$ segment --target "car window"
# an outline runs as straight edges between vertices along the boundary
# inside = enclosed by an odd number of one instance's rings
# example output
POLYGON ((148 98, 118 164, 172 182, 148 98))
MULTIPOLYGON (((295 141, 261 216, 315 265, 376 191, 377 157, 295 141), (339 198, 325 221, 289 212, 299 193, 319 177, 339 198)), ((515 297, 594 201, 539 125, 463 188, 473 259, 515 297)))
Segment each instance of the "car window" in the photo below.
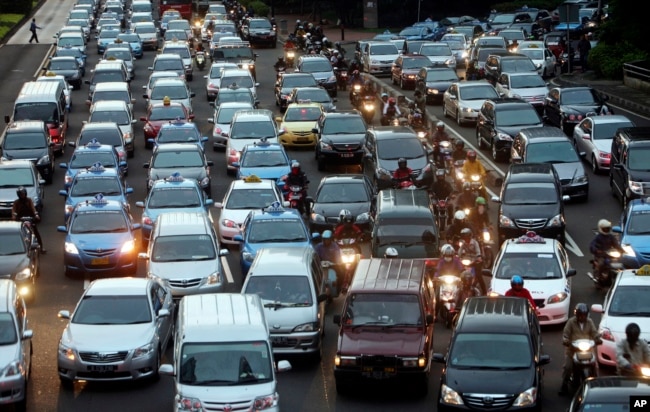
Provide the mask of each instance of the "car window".
POLYGON ((557 203, 557 191, 555 186, 551 183, 510 183, 504 191, 503 202, 504 204, 515 205, 538 204, 552 204, 557 203))
POLYGON ((174 189, 159 189, 151 191, 147 205, 147 207, 152 209, 165 208, 173 208, 196 207, 201 206, 202 202, 197 191, 192 188, 176 188, 174 189))
POLYGON ((297 242, 303 242, 307 240, 307 236, 302 222, 296 219, 278 219, 274 220, 256 220, 250 225, 248 239, 249 243, 268 243, 297 242))
POLYGON ((204 166, 204 156, 197 150, 171 150, 167 151, 158 151, 155 156, 152 163, 152 168, 181 168, 200 167, 204 166))
POLYGON ((566 141, 530 143, 527 148, 526 161, 529 163, 566 163, 579 162, 578 156, 572 144, 567 139, 566 141))
POLYGON ((17 334, 15 325, 13 317, 10 313, 6 312, 2 312, 0 315, 0 346, 8 345, 13 344, 17 342, 17 334))
POLYGON ((167 262, 190 261, 212 260, 216 259, 216 250, 214 242, 210 236, 202 234, 203 235, 191 235, 161 236, 156 238, 152 249, 151 260, 154 262, 167 262))
POLYGON ((316 198, 316 202, 321 203, 352 203, 369 202, 367 191, 362 183, 341 183, 339 184, 326 184, 321 187, 316 198))
POLYGON ((28 132, 24 133, 10 133, 6 134, 2 145, 5 150, 16 150, 37 149, 46 147, 47 145, 46 139, 44 133, 35 133, 28 132))
POLYGON ((298 307, 308 307, 313 305, 313 297, 307 276, 253 276, 248 281, 244 293, 251 293, 258 294, 263 301, 271 301, 282 304, 290 305, 298 307))
POLYGON ((277 197, 271 189, 238 189, 230 192, 225 208, 230 210, 243 209, 260 209, 269 205, 277 200, 277 197))
POLYGON ((121 186, 118 178, 83 178, 75 180, 70 191, 70 196, 80 197, 82 196, 87 197, 95 195, 100 193, 107 196, 112 196, 121 194, 121 186))
POLYGON ((554 253, 506 253, 501 260, 495 274, 495 278, 500 279, 509 279, 515 275, 519 275, 526 279, 535 279, 539 280, 550 279, 558 279, 563 277, 563 272, 554 253))
POLYGON ((459 333, 453 342, 449 356, 449 364, 454 367, 471 367, 488 368, 493 367, 507 369, 526 368, 532 364, 532 352, 529 337, 523 334, 481 333, 459 333))
POLYGON ((82 299, 74 313, 71 323, 90 325, 108 325, 112 324, 125 325, 151 322, 151 312, 148 300, 146 295, 107 296, 101 295, 102 296, 85 295, 82 299))
POLYGON ((382 139, 377 141, 377 155, 380 159, 389 160, 397 160, 400 158, 412 159, 424 157, 425 153, 421 143, 419 139, 415 138, 416 139, 382 139))
POLYGON ((410 325, 422 325, 423 321, 419 296, 417 294, 371 293, 356 293, 349 297, 344 313, 343 322, 348 325, 362 325, 366 324, 389 325, 393 324, 410 325))
POLYGON ((650 286, 638 285, 632 286, 618 286, 615 290, 612 295, 608 313, 609 316, 642 317, 646 317, 650 316, 650 300, 646 299, 650 291, 650 286))

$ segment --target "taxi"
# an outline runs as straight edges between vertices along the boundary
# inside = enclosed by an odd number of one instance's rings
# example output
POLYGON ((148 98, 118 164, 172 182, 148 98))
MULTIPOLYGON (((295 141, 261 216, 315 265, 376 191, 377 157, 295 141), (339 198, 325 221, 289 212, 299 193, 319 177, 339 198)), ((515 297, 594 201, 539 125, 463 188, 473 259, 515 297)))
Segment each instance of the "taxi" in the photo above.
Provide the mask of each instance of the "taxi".
POLYGON ((290 172, 290 166, 291 162, 286 153, 282 145, 275 143, 270 143, 265 138, 257 142, 244 146, 239 162, 232 163, 237 168, 237 177, 238 179, 253 175, 257 176, 262 179, 268 179, 276 182, 281 189, 285 183, 281 178, 290 172))
POLYGON ((141 241, 144 248, 147 245, 155 222, 160 213, 167 212, 200 212, 207 213, 212 221, 211 214, 209 208, 213 204, 213 200, 208 198, 205 193, 194 179, 186 179, 179 173, 177 172, 166 178, 158 180, 154 182, 148 195, 145 201, 136 201, 135 206, 143 209, 142 218, 142 237, 141 241))
POLYGON ((259 210, 276 202, 282 202, 288 206, 288 202, 284 202, 281 190, 273 181, 267 180, 263 180, 253 174, 243 179, 235 180, 231 183, 226 193, 222 202, 215 203, 215 207, 221 210, 219 218, 218 229, 219 239, 222 244, 239 244, 234 239, 235 236, 240 234, 240 229, 244 221, 251 211, 255 210, 259 210))
POLYGON ((86 170, 98 162, 102 167, 112 169, 119 169, 123 177, 128 174, 128 166, 126 161, 120 159, 113 145, 103 144, 96 139, 92 139, 91 141, 84 145, 75 148, 69 163, 63 162, 59 164, 59 167, 66 170, 64 181, 64 189, 68 189, 77 173, 82 170, 86 170))
POLYGON ((492 276, 488 294, 493 295, 503 295, 511 288, 510 281, 513 275, 520 275, 525 281, 524 285, 530 292, 539 310, 538 319, 541 325, 560 324, 566 322, 569 316, 571 297, 571 282, 569 278, 576 275, 576 270, 571 268, 567 252, 560 242, 554 239, 543 238, 534 232, 529 232, 517 238, 505 240, 495 259, 492 271, 484 270, 482 274, 492 276))
POLYGON ((233 239, 240 243, 240 263, 242 276, 246 276, 258 251, 263 248, 271 248, 304 247, 311 246, 311 240, 319 237, 318 233, 311 236, 299 211, 295 209, 283 208, 281 202, 277 201, 259 210, 251 211, 246 218, 242 226, 240 235, 235 235, 233 239))
POLYGON ((64 221, 67 221, 78 203, 92 199, 100 193, 105 200, 112 200, 124 203, 128 212, 129 206, 127 196, 133 192, 133 188, 127 187, 122 178, 121 171, 114 169, 104 168, 101 163, 96 163, 84 171, 80 171, 76 174, 67 190, 60 190, 59 195, 66 197, 64 209, 64 221))
POLYGON ((66 276, 81 276, 95 278, 99 277, 136 276, 137 268, 136 232, 142 226, 138 223, 134 223, 125 203, 105 199, 100 193, 93 198, 85 202, 81 202, 74 208, 66 225, 57 227, 57 231, 66 234, 64 246, 64 268, 66 276))
POLYGON ((592 313, 602 313, 598 331, 603 342, 596 347, 597 358, 599 365, 616 366, 617 343, 626 338, 625 330, 627 325, 631 323, 637 323, 641 331, 640 338, 650 344, 650 298, 650 265, 645 265, 637 269, 621 271, 616 278, 613 285, 606 295, 603 304, 595 304, 591 306, 592 313))
POLYGON ((619 226, 614 226, 611 231, 621 234, 620 243, 625 252, 621 258, 621 262, 625 268, 636 268, 650 263, 650 198, 642 198, 629 201, 622 215, 622 220, 619 226))
POLYGON ((140 121, 144 122, 144 126, 145 148, 153 148, 153 143, 149 142, 149 139, 155 139, 163 124, 169 123, 169 121, 178 120, 188 122, 194 118, 194 115, 189 113, 188 109, 183 104, 176 102, 172 102, 170 98, 165 96, 162 103, 149 105, 146 116, 140 118, 140 121))
POLYGON ((301 102, 289 104, 283 116, 275 118, 280 125, 279 130, 286 132, 279 137, 280 143, 286 147, 315 147, 317 140, 317 134, 312 131, 316 126, 323 113, 323 109, 321 103, 300 101, 301 102))
POLYGON ((175 143, 196 143, 204 151, 204 143, 208 140, 208 136, 202 136, 196 124, 192 122, 187 122, 180 120, 174 120, 162 125, 155 139, 149 139, 146 141, 154 146, 154 147, 162 144, 175 143))

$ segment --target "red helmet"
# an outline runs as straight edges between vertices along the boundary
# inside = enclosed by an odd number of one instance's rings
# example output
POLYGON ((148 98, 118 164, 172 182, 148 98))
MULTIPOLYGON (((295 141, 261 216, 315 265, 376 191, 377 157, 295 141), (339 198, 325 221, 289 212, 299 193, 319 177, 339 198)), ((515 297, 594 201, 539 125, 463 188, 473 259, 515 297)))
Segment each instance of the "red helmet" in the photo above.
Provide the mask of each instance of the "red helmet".
POLYGON ((389 105, 395 105, 396 103, 396 101, 394 97, 389 97, 388 102, 389 105))
POLYGON ((293 162, 291 166, 291 172, 294 174, 299 174, 301 170, 301 167, 299 163, 297 162, 293 162))
POLYGON ((470 149, 467 153, 467 159, 471 160, 475 160, 477 157, 477 155, 475 151, 471 150, 470 149))

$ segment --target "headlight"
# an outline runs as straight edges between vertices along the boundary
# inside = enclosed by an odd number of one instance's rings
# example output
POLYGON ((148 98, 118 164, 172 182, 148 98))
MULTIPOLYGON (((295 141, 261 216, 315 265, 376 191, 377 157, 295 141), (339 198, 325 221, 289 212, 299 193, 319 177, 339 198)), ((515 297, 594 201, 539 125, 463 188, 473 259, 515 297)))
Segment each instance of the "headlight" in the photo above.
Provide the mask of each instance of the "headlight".
POLYGON ((210 178, 207 176, 200 180, 200 185, 203 187, 207 187, 210 183, 210 178))
POLYGON ((442 384, 440 398, 443 403, 454 405, 463 405, 462 399, 458 393, 446 385, 442 384))
POLYGON ((42 157, 37 161, 37 165, 44 165, 50 163, 51 163, 49 155, 46 155, 42 157))
POLYGON ((236 222, 233 221, 229 219, 223 219, 221 222, 222 226, 230 228, 236 228, 237 226, 236 222))
POLYGON ((178 402, 178 411, 189 411, 196 412, 203 411, 201 401, 195 398, 181 397, 178 402))
POLYGON ((320 144, 321 150, 332 150, 332 146, 329 144, 321 140, 319 144, 320 144))
POLYGON ((631 245, 627 244, 623 244, 622 247, 625 253, 625 255, 635 258, 636 256, 634 250, 631 245))
POLYGON ((334 82, 336 82, 336 77, 334 76, 330 76, 327 81, 331 83, 334 82))
POLYGON ((220 284, 221 282, 221 275, 217 272, 215 272, 211 274, 206 278, 206 284, 209 285, 220 284))
POLYGON ((541 64, 535 64, 536 69, 539 69, 543 66, 541 64))
POLYGON ((430 94, 438 94, 440 90, 432 88, 427 88, 427 93, 430 94))
POLYGON ((537 387, 532 387, 527 390, 519 395, 514 402, 513 406, 521 407, 530 405, 536 403, 537 391, 537 387))
POLYGON ((253 261, 255 257, 255 253, 247 252, 249 251, 245 251, 241 253, 243 258, 246 262, 253 262, 253 261))
POLYGON ((370 63, 372 65, 378 65, 379 63, 379 61, 373 60, 371 60, 370 63))
POLYGON ((273 395, 262 396, 255 398, 253 405, 253 410, 259 411, 277 406, 278 400, 279 397, 277 393, 271 394, 273 395))
POLYGON ((464 58, 468 57, 468 55, 467 51, 463 51, 462 54, 462 58, 464 58))
POLYGON ((546 226, 549 227, 558 227, 563 225, 564 224, 564 220, 562 216, 559 214, 550 219, 546 226))
POLYGON ((630 191, 636 194, 642 195, 644 194, 643 189, 642 183, 640 182, 635 182, 630 180, 629 182, 628 180, 628 186, 630 191))
POLYGON ((558 303, 562 302, 567 299, 568 295, 566 292, 559 292, 561 293, 557 293, 552 296, 548 298, 547 302, 550 304, 554 303, 558 303))
POLYGON ((73 349, 66 346, 60 343, 59 346, 58 350, 60 355, 65 358, 69 360, 74 361, 75 359, 75 353, 73 349))
POLYGON ((79 253, 77 247, 71 242, 65 242, 64 247, 65 254, 66 253, 74 255, 78 255, 79 253))
POLYGON ((473 112, 473 109, 470 107, 468 107, 460 106, 460 109, 462 112, 471 113, 473 112))
POLYGON ((65 205, 64 208, 64 212, 66 215, 70 215, 73 211, 74 210, 74 206, 70 205, 65 205))
POLYGON ((318 331, 319 329, 319 323, 317 322, 308 322, 310 323, 305 323, 297 326, 291 331, 293 332, 309 332, 318 331))
POLYGON ((19 375, 21 375, 23 369, 21 363, 17 360, 15 360, 10 363, 3 369, 2 370, 0 374, 0 377, 9 377, 19 375))
POLYGON ((505 227, 515 227, 514 222, 508 217, 504 215, 500 215, 499 218, 499 222, 500 226, 505 227))
POLYGON ((511 136, 505 133, 499 132, 497 134, 497 138, 498 140, 511 141, 513 140, 511 136))
POLYGON ((576 183, 587 183, 588 181, 588 177, 585 175, 581 175, 583 176, 578 176, 574 178, 573 182, 576 183))
POLYGON ((133 251, 135 247, 135 241, 133 240, 127 240, 123 245, 121 249, 121 253, 124 254, 125 254, 129 253, 133 251))
POLYGON ((341 356, 337 355, 336 357, 335 355, 335 366, 356 366, 357 362, 357 358, 353 356, 341 356))
POLYGON ((149 355, 149 354, 153 353, 154 349, 154 345, 151 343, 149 343, 136 349, 135 350, 133 355, 133 359, 149 355))
POLYGON ((129 132, 124 134, 124 139, 127 144, 131 142, 132 140, 132 134, 129 132))
POLYGON ((320 223, 325 223, 326 221, 325 217, 321 215, 316 213, 312 213, 311 215, 311 219, 313 222, 320 223))
POLYGON ((402 361, 402 366, 407 367, 415 368, 416 367, 422 367, 426 366, 426 357, 422 356, 421 356, 417 358, 403 358, 402 361))
POLYGON ((28 279, 31 277, 31 271, 30 267, 27 267, 23 269, 16 274, 15 279, 16 281, 20 281, 28 279))

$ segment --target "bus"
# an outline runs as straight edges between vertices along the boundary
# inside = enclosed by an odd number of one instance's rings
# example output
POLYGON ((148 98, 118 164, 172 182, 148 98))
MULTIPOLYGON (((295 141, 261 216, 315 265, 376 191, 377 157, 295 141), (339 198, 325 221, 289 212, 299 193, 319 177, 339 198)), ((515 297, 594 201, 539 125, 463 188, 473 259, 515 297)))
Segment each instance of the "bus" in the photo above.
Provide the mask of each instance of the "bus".
POLYGON ((191 21, 192 17, 192 0, 160 0, 160 15, 162 16, 165 11, 170 10, 176 10, 180 13, 182 18, 191 21))

